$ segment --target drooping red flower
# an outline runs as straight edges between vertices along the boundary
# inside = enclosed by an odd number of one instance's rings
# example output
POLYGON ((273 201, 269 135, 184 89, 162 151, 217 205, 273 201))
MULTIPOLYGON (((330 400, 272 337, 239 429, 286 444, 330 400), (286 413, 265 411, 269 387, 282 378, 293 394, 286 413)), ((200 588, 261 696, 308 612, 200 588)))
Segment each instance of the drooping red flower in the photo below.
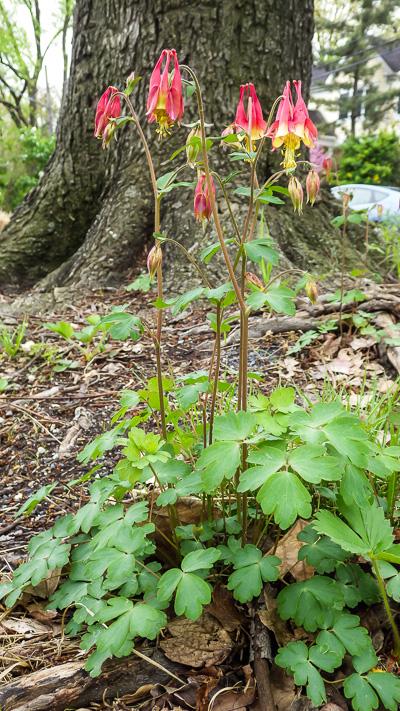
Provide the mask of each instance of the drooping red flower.
POLYGON ((327 180, 329 181, 331 172, 333 168, 333 161, 332 157, 328 156, 323 161, 323 162, 322 166, 325 171, 327 180))
POLYGON ((267 125, 263 117, 261 105, 254 86, 251 82, 240 86, 240 94, 234 123, 237 129, 245 131, 250 136, 253 141, 260 139, 264 135, 267 125), (247 98, 247 106, 244 105, 247 98))
POLYGON ((268 131, 268 136, 272 138, 272 144, 274 148, 283 147, 284 153, 284 158, 283 165, 285 169, 292 169, 296 167, 295 153, 300 147, 301 141, 308 147, 313 147, 318 134, 317 129, 309 117, 308 111, 305 103, 302 97, 301 87, 302 81, 293 81, 296 90, 297 96, 296 104, 293 103, 290 81, 287 80, 277 112, 276 119, 273 123, 268 131))
MULTIPOLYGON (((201 173, 199 176, 194 195, 194 213, 196 220, 202 221, 206 219, 209 220, 212 212, 212 204, 208 188, 208 186, 205 174, 201 173)), ((215 196, 215 185, 211 176, 211 184, 213 193, 215 196)))
POLYGON ((262 109, 254 86, 251 82, 240 86, 240 93, 234 122, 227 127, 222 133, 222 137, 230 134, 239 133, 244 131, 252 142, 258 140, 264 135, 267 125, 263 117, 262 109))
POLYGON ((158 124, 158 131, 161 136, 169 134, 171 126, 182 119, 184 108, 182 90, 182 83, 181 76, 177 54, 175 49, 164 49, 161 54, 153 70, 150 80, 149 92, 147 102, 147 116, 150 123, 156 121, 158 124), (171 61, 173 61, 173 70, 172 74, 168 73, 171 61), (165 60, 164 68, 162 67, 165 60))
POLYGON ((117 118, 121 115, 121 105, 120 96, 115 94, 120 90, 110 85, 102 95, 97 105, 95 119, 95 128, 94 135, 98 138, 103 138, 110 119, 117 118))

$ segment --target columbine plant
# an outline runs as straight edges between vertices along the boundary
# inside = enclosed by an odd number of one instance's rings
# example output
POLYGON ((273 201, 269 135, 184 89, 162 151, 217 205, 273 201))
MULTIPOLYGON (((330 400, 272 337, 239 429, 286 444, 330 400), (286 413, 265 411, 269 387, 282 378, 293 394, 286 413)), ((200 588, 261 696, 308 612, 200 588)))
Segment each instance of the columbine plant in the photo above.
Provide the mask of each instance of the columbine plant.
MULTIPOLYGON (((155 324, 135 322, 134 337, 148 337, 154 345, 156 376, 134 391, 124 391, 110 429, 88 444, 78 458, 84 465, 99 459, 106 451, 117 448, 121 454, 112 472, 91 482, 89 501, 75 514, 59 519, 51 529, 30 540, 29 558, 3 587, 7 605, 14 605, 27 585, 36 585, 57 569, 63 569, 62 583, 50 599, 51 608, 72 609, 66 631, 82 635, 82 649, 91 651, 86 668, 95 676, 108 657, 139 653, 134 646, 136 637, 155 639, 167 622, 167 611, 196 620, 211 600, 214 582, 224 583, 240 605, 259 597, 265 581, 274 583, 279 616, 304 630, 306 642, 298 640, 276 649, 276 663, 291 672, 316 706, 326 701, 326 687, 347 656, 343 688, 355 711, 376 709, 379 703, 394 711, 400 698, 400 680, 381 667, 368 633, 354 612, 358 604, 383 601, 391 629, 390 645, 397 660, 400 654, 400 639, 389 598, 400 600, 399 547, 394 541, 394 520, 400 450, 398 446, 383 446, 361 421, 336 401, 301 407, 295 400, 295 389, 281 387, 266 395, 248 381, 248 321, 254 309, 294 315, 296 294, 302 287, 313 302, 317 297, 317 286, 307 274, 291 288, 287 282, 297 271, 271 274, 279 255, 266 231, 263 210, 268 203, 282 204, 281 195, 289 194, 298 213, 303 209, 303 188, 296 172, 300 145, 312 146, 317 134, 301 95, 301 81, 294 82, 298 98, 294 104, 289 81, 265 120, 254 84, 241 85, 235 120, 217 136, 207 136, 202 93, 197 77, 189 66, 179 64, 175 49, 162 51, 151 76, 146 117, 164 140, 184 117, 183 86, 196 95, 197 113, 188 136, 172 159, 185 154, 188 161, 157 177, 151 153, 131 97, 137 79, 131 75, 124 92, 109 86, 97 107, 95 135, 107 146, 115 131, 130 123, 142 140, 154 198, 154 244, 148 256, 149 280, 158 282, 155 324), (218 241, 203 248, 200 263, 184 250, 202 277, 203 285, 169 300, 163 295, 162 252, 165 242, 184 248, 161 231, 160 204, 166 192, 194 186, 194 218, 204 223, 212 220, 218 241), (162 313, 169 308, 175 315, 200 298, 210 303, 209 323, 216 336, 208 369, 173 378, 162 373, 162 313), (210 166, 209 153, 216 142, 232 147, 230 158, 243 166, 239 174, 248 174, 248 184, 235 187, 235 194, 248 200, 241 224, 231 206, 232 174, 224 179, 210 166), (297 583, 276 554, 266 552, 300 518, 300 560, 306 560, 316 573, 297 583), (221 364, 221 342, 235 320, 240 324, 240 350, 237 378, 226 377, 221 364), (272 149, 283 149, 282 169, 261 183, 256 172, 260 154, 272 138, 272 149), (221 250, 226 268, 226 279, 220 285, 211 284, 205 265, 221 250), (193 520, 185 525, 180 520, 182 498, 194 497, 193 520), (217 199, 226 202, 230 223, 228 240, 217 207, 217 199), (195 183, 177 180, 183 170, 197 172, 195 183), (289 188, 276 184, 288 176, 289 188), (304 528, 316 509, 315 519, 304 528)), ((319 188, 319 177, 312 169, 306 181, 307 200, 313 205, 319 188)), ((36 501, 30 501, 22 509, 31 511, 36 501)), ((97 467, 71 486, 95 474, 97 467)))

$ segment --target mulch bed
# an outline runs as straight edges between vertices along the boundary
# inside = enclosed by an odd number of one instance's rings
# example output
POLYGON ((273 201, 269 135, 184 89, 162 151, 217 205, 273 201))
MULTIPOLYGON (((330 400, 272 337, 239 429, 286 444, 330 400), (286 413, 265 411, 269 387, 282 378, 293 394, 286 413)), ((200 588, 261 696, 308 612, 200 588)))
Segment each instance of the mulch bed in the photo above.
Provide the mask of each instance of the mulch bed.
MULTIPOLYGON (((86 443, 109 426, 110 419, 118 408, 118 394, 123 389, 133 389, 155 372, 151 343, 107 341, 106 350, 87 362, 77 351, 55 334, 43 328, 43 321, 69 320, 79 327, 86 325, 84 317, 91 313, 104 313, 114 306, 133 301, 123 290, 103 294, 92 294, 77 305, 67 307, 62 312, 29 318, 25 341, 42 342, 55 349, 63 358, 72 358, 78 362, 76 368, 55 372, 51 363, 40 355, 20 351, 15 359, 0 358, 0 377, 6 377, 11 386, 0 395, 0 466, 1 476, 0 503, 2 514, 0 525, 0 573, 6 576, 23 560, 30 536, 51 526, 56 518, 78 508, 88 495, 85 484, 72 488, 64 487, 68 482, 83 475, 88 470, 77 462, 76 456, 86 443), (58 482, 49 499, 41 503, 29 517, 14 518, 24 501, 41 486, 58 482)), ((325 380, 321 365, 338 360, 336 376, 354 394, 362 387, 360 352, 351 347, 352 334, 346 344, 348 355, 333 346, 334 337, 329 333, 296 355, 288 355, 288 350, 300 335, 295 333, 271 336, 267 334, 251 341, 249 368, 263 374, 265 392, 279 383, 286 385, 295 384, 312 397, 325 380)), ((43 609, 44 601, 28 597, 11 617, 23 623, 1 631, 1 618, 10 613, 0 613, 0 638, 4 653, 0 668, 0 683, 7 683, 30 672, 83 658, 77 641, 64 638, 62 616, 55 613, 50 616, 43 609)), ((165 371, 178 375, 207 367, 213 344, 213 336, 202 308, 195 308, 175 318, 166 315, 163 339, 163 358, 165 371)), ((389 387, 397 375, 385 358, 379 363, 377 349, 373 347, 362 350, 362 365, 369 364, 369 378, 378 377, 389 387)), ((227 373, 233 372, 238 359, 238 345, 232 342, 223 348, 223 366, 227 373)), ((151 295, 135 295, 131 312, 150 318, 151 295)), ((111 708, 118 709, 137 708, 135 699, 110 703, 90 703, 90 709, 111 708)), ((100 473, 109 471, 115 464, 112 454, 102 458, 100 473)), ((195 708, 190 701, 183 701, 181 708, 195 708)), ((177 699, 168 708, 180 708, 177 699)), ((298 708, 308 708, 305 701, 298 708)), ((233 686, 238 681, 233 674, 233 686)))

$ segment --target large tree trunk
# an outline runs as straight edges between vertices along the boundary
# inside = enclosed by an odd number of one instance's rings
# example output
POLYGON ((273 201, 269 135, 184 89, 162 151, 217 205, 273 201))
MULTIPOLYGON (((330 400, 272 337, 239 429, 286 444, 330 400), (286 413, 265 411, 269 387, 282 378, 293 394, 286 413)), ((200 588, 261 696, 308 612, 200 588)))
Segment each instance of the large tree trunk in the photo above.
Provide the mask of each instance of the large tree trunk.
MULTIPOLYGON (((133 130, 126 128, 119 132, 118 143, 105 153, 93 137, 93 117, 97 98, 108 84, 124 86, 125 79, 132 70, 145 77, 133 98, 143 120, 149 73, 163 47, 176 47, 181 62, 189 63, 197 72, 205 92, 206 120, 218 131, 233 119, 240 83, 254 81, 266 113, 288 78, 303 78, 307 96, 312 59, 313 0, 211 0, 200 3, 196 0, 76 0, 71 73, 59 121, 57 148, 42 180, 17 211, 2 239, 0 250, 0 282, 31 283, 48 274, 42 285, 46 287, 80 283, 88 284, 111 283, 131 266, 137 249, 152 235, 152 196, 141 147, 133 130)), ((164 225, 173 236, 194 239, 195 228, 189 209, 193 195, 176 197, 173 192, 164 206, 164 225), (171 208, 178 200, 181 205, 179 218, 171 217, 171 208)), ((166 143, 157 144, 153 127, 147 127, 158 165, 170 155, 176 146, 184 143, 187 131, 183 127, 166 143)), ((183 120, 188 123, 195 115, 193 98, 183 120)), ((161 173, 171 169, 163 165, 161 173)))

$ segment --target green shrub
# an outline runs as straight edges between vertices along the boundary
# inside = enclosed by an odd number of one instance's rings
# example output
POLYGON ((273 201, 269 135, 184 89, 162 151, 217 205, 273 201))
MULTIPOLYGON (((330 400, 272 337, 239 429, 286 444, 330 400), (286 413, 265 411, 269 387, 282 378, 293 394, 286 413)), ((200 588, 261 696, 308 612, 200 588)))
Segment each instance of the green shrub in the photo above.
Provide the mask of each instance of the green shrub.
POLYGON ((55 137, 47 135, 42 129, 30 127, 19 129, 9 123, 4 129, 1 136, 2 144, 2 152, 0 160, 0 208, 9 211, 13 211, 31 189, 36 186, 41 173, 44 169, 54 149, 55 137))
POLYGON ((343 144, 338 173, 340 183, 369 183, 387 185, 400 186, 400 140, 394 132, 382 131, 376 134, 367 135, 356 138, 349 136, 343 144))

